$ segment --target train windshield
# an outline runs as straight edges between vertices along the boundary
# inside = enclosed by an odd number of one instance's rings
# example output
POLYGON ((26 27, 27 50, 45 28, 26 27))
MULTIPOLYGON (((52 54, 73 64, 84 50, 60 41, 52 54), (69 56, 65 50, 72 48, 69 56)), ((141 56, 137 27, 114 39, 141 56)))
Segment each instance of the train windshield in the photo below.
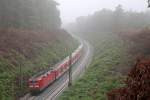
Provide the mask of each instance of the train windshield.
POLYGON ((37 81, 36 80, 32 80, 31 79, 30 84, 35 85, 33 84, 37 84, 37 81))
POLYGON ((38 81, 33 81, 35 80, 31 81, 31 83, 36 83, 38 81))

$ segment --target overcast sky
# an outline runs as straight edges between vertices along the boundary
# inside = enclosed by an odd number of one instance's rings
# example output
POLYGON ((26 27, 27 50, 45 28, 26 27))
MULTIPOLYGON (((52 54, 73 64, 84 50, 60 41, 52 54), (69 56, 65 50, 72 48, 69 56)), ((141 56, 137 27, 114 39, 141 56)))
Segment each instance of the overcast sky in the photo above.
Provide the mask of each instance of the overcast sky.
POLYGON ((125 10, 139 11, 143 11, 148 9, 147 6, 147 0, 54 0, 56 1, 61 5, 57 6, 59 7, 61 14, 61 18, 63 22, 63 23, 67 23, 75 21, 76 18, 80 16, 84 16, 94 13, 96 11, 100 10, 104 8, 106 8, 114 10, 117 5, 121 4, 125 10))

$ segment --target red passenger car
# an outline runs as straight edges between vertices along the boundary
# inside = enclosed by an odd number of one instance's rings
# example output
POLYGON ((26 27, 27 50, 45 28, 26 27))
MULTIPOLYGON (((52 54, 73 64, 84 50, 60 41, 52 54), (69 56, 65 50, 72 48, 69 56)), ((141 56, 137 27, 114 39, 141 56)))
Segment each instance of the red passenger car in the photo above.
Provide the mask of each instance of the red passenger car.
MULTIPOLYGON (((57 79, 61 77, 67 70, 68 72, 69 66, 69 61, 70 63, 69 59, 70 61, 69 57, 66 57, 65 59, 54 67, 53 70, 45 71, 42 72, 37 75, 36 75, 29 79, 29 88, 32 93, 39 92, 43 90, 47 87, 57 79)), ((73 65, 74 64, 78 61, 81 56, 82 48, 83 50, 83 45, 81 45, 72 53, 72 57, 71 61, 73 65)))

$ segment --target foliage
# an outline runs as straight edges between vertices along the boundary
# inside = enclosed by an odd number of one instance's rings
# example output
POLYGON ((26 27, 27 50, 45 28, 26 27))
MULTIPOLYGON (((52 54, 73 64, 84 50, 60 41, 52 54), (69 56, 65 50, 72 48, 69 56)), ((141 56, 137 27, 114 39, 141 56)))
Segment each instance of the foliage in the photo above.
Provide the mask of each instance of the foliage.
POLYGON ((67 26, 68 30, 70 30, 83 37, 83 39, 85 35, 83 34, 89 35, 89 37, 94 36, 92 35, 96 33, 102 32, 106 33, 110 32, 117 33, 124 31, 131 30, 138 30, 146 27, 150 25, 150 21, 149 20, 150 16, 150 12, 149 11, 141 12, 128 11, 124 11, 123 7, 120 5, 118 5, 114 11, 112 10, 107 9, 103 9, 94 13, 94 14, 86 16, 84 16, 77 18, 76 23, 72 23, 67 26), (93 34, 91 34, 92 32, 93 34))
POLYGON ((72 38, 65 30, 61 29, 61 23, 59 10, 57 9, 58 3, 53 0, 1 0, 0 3, 0 72, 1 70, 0 77, 0 100, 9 100, 18 99, 18 97, 23 95, 29 91, 27 87, 27 82, 30 77, 36 74, 41 71, 48 69, 61 60, 65 57, 76 48, 78 44, 77 41, 72 38), (23 81, 20 85, 20 81, 23 77, 23 81))
POLYGON ((56 30, 52 32, 48 31, 35 31, 10 28, 12 29, 5 30, 7 29, 0 30, 0 58, 0 71, 1 71, 0 75, 4 76, 5 78, 0 77, 0 90, 1 100, 12 100, 18 98, 18 97, 23 95, 29 91, 27 86, 27 82, 30 77, 36 74, 41 71, 49 69, 49 68, 54 66, 54 65, 65 57, 76 48, 78 44, 76 40, 71 37, 67 32, 61 29, 56 30), (21 77, 20 70, 20 66, 22 70, 22 75, 23 81, 22 88, 20 88, 20 79, 21 81, 20 75, 21 77))
POLYGON ((144 29, 136 31, 128 31, 118 35, 120 35, 120 36, 125 42, 128 46, 128 47, 130 54, 135 55, 133 56, 145 55, 143 56, 147 55, 146 56, 150 54, 150 44, 149 46, 150 40, 150 29, 148 28, 144 28, 144 29))
POLYGON ((108 100, 149 100, 150 98, 150 94, 149 96, 150 90, 150 86, 149 82, 150 78, 150 59, 148 58, 146 59, 139 59, 132 69, 129 73, 125 82, 126 84, 126 86, 122 88, 116 89, 115 89, 111 91, 107 94, 108 96, 108 100))
POLYGON ((149 21, 150 13, 149 11, 142 12, 124 11, 121 5, 118 5, 114 11, 107 9, 103 9, 94 13, 94 14, 86 16, 79 17, 76 21, 75 23, 72 23, 67 26, 68 30, 69 30, 77 34, 83 38, 89 41, 94 47, 95 52, 95 56, 92 63, 89 68, 85 74, 83 78, 82 78, 64 93, 60 98, 60 100, 106 100, 107 96, 106 97, 106 93, 114 88, 119 87, 124 85, 125 84, 121 82, 121 79, 125 79, 117 73, 127 73, 127 71, 131 68, 126 66, 131 66, 132 63, 135 58, 133 55, 129 55, 127 51, 127 47, 131 45, 133 51, 132 53, 134 53, 137 55, 136 49, 145 53, 149 53, 149 29, 143 30, 136 33, 141 33, 139 34, 135 34, 130 36, 129 30, 135 31, 140 30, 146 27, 149 27, 150 23, 149 21), (124 33, 128 33, 127 38, 124 37, 127 35, 123 35, 123 38, 119 39, 120 38, 113 35, 112 34, 124 33), (131 39, 131 42, 126 39, 131 39), (127 40, 128 42, 126 43, 127 40))
POLYGON ((99 40, 93 40, 100 41, 96 44, 94 45, 95 49, 95 56, 92 63, 88 69, 83 77, 84 78, 79 79, 75 84, 66 91, 64 93, 60 98, 60 100, 106 100, 107 96, 106 97, 106 93, 112 89, 117 87, 121 87, 125 84, 121 83, 124 78, 124 76, 122 76, 120 71, 116 71, 115 69, 117 69, 122 63, 126 63, 123 61, 126 59, 127 55, 124 51, 125 51, 125 46, 124 48, 122 40, 118 39, 119 38, 111 34, 104 34, 99 37, 99 40))
POLYGON ((50 68, 48 67, 53 67, 54 65, 55 64, 61 60, 68 55, 68 53, 73 51, 77 46, 77 44, 75 43, 71 43, 75 45, 69 45, 69 48, 71 48, 71 51, 66 51, 65 47, 66 43, 62 42, 61 43, 57 42, 55 42, 55 45, 46 45, 49 47, 42 47, 42 49, 36 57, 31 59, 25 58, 25 56, 18 52, 14 50, 13 51, 11 55, 13 55, 12 58, 14 58, 16 63, 14 66, 11 62, 13 60, 11 59, 7 59, 3 57, 0 58, 0 71, 1 69, 0 78, 0 94, 1 100, 13 100, 13 98, 20 96, 18 95, 22 95, 27 92, 28 92, 27 83, 28 79, 33 75, 39 72, 40 71, 45 70, 50 68), (20 92, 20 88, 19 81, 20 79, 20 67, 22 68, 23 82, 23 86, 20 92))
POLYGON ((0 22, 0 27, 7 28, 13 27, 18 28, 32 29, 36 29, 36 30, 40 29, 45 30, 43 29, 52 30, 60 28, 61 22, 61 21, 59 17, 59 12, 56 6, 58 5, 55 1, 51 0, 12 0, 1 0, 0 3, 0 22))

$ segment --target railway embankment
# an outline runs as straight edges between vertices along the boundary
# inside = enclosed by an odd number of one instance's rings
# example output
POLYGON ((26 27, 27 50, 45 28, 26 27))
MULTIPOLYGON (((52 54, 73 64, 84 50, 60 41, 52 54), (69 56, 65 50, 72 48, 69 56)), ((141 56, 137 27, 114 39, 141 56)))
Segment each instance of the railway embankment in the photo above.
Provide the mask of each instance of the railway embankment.
POLYGON ((126 51, 126 47, 124 44, 123 40, 119 38, 116 34, 108 33, 104 34, 98 33, 101 34, 100 37, 93 37, 95 38, 90 40, 93 45, 94 49, 94 58, 92 62, 86 72, 84 76, 77 81, 77 82, 73 84, 74 85, 64 92, 60 98, 60 100, 105 100, 108 98, 107 97, 106 93, 114 88, 120 87, 124 86, 124 83, 122 82, 125 78, 125 76, 128 71, 129 67, 127 69, 125 66, 127 63, 128 65, 132 64, 131 61, 130 56, 126 51))
POLYGON ((66 31, 61 29, 53 31, 54 32, 44 31, 39 31, 14 29, 10 29, 4 30, 0 30, 0 72, 1 70, 0 77, 0 99, 3 100, 10 100, 17 99, 18 97, 23 95, 29 91, 27 86, 29 78, 34 75, 41 71, 46 70, 53 66, 55 64, 63 59, 78 46, 78 42, 71 37, 66 31))
POLYGON ((149 79, 149 75, 150 69, 149 71, 150 61, 149 55, 150 47, 149 45, 150 41, 150 32, 149 28, 144 28, 144 29, 136 31, 129 32, 129 31, 116 34, 101 34, 99 38, 96 34, 92 35, 94 37, 92 38, 88 38, 93 45, 94 46, 95 54, 93 61, 89 68, 86 72, 86 74, 63 94, 60 98, 60 100, 74 100, 78 99, 83 100, 138 100, 149 100, 149 92, 150 94, 149 86, 150 88, 149 79))
POLYGON ((149 83, 150 77, 150 57, 149 59, 150 51, 150 44, 149 46, 150 40, 150 30, 148 27, 137 32, 129 32, 123 33, 120 35, 125 41, 126 45, 128 45, 128 50, 129 54, 136 58, 135 64, 133 65, 131 70, 129 71, 126 79, 125 80, 125 86, 120 88, 114 89, 109 92, 108 93, 108 100, 149 100, 150 98, 149 94, 150 92, 150 81, 149 83))

